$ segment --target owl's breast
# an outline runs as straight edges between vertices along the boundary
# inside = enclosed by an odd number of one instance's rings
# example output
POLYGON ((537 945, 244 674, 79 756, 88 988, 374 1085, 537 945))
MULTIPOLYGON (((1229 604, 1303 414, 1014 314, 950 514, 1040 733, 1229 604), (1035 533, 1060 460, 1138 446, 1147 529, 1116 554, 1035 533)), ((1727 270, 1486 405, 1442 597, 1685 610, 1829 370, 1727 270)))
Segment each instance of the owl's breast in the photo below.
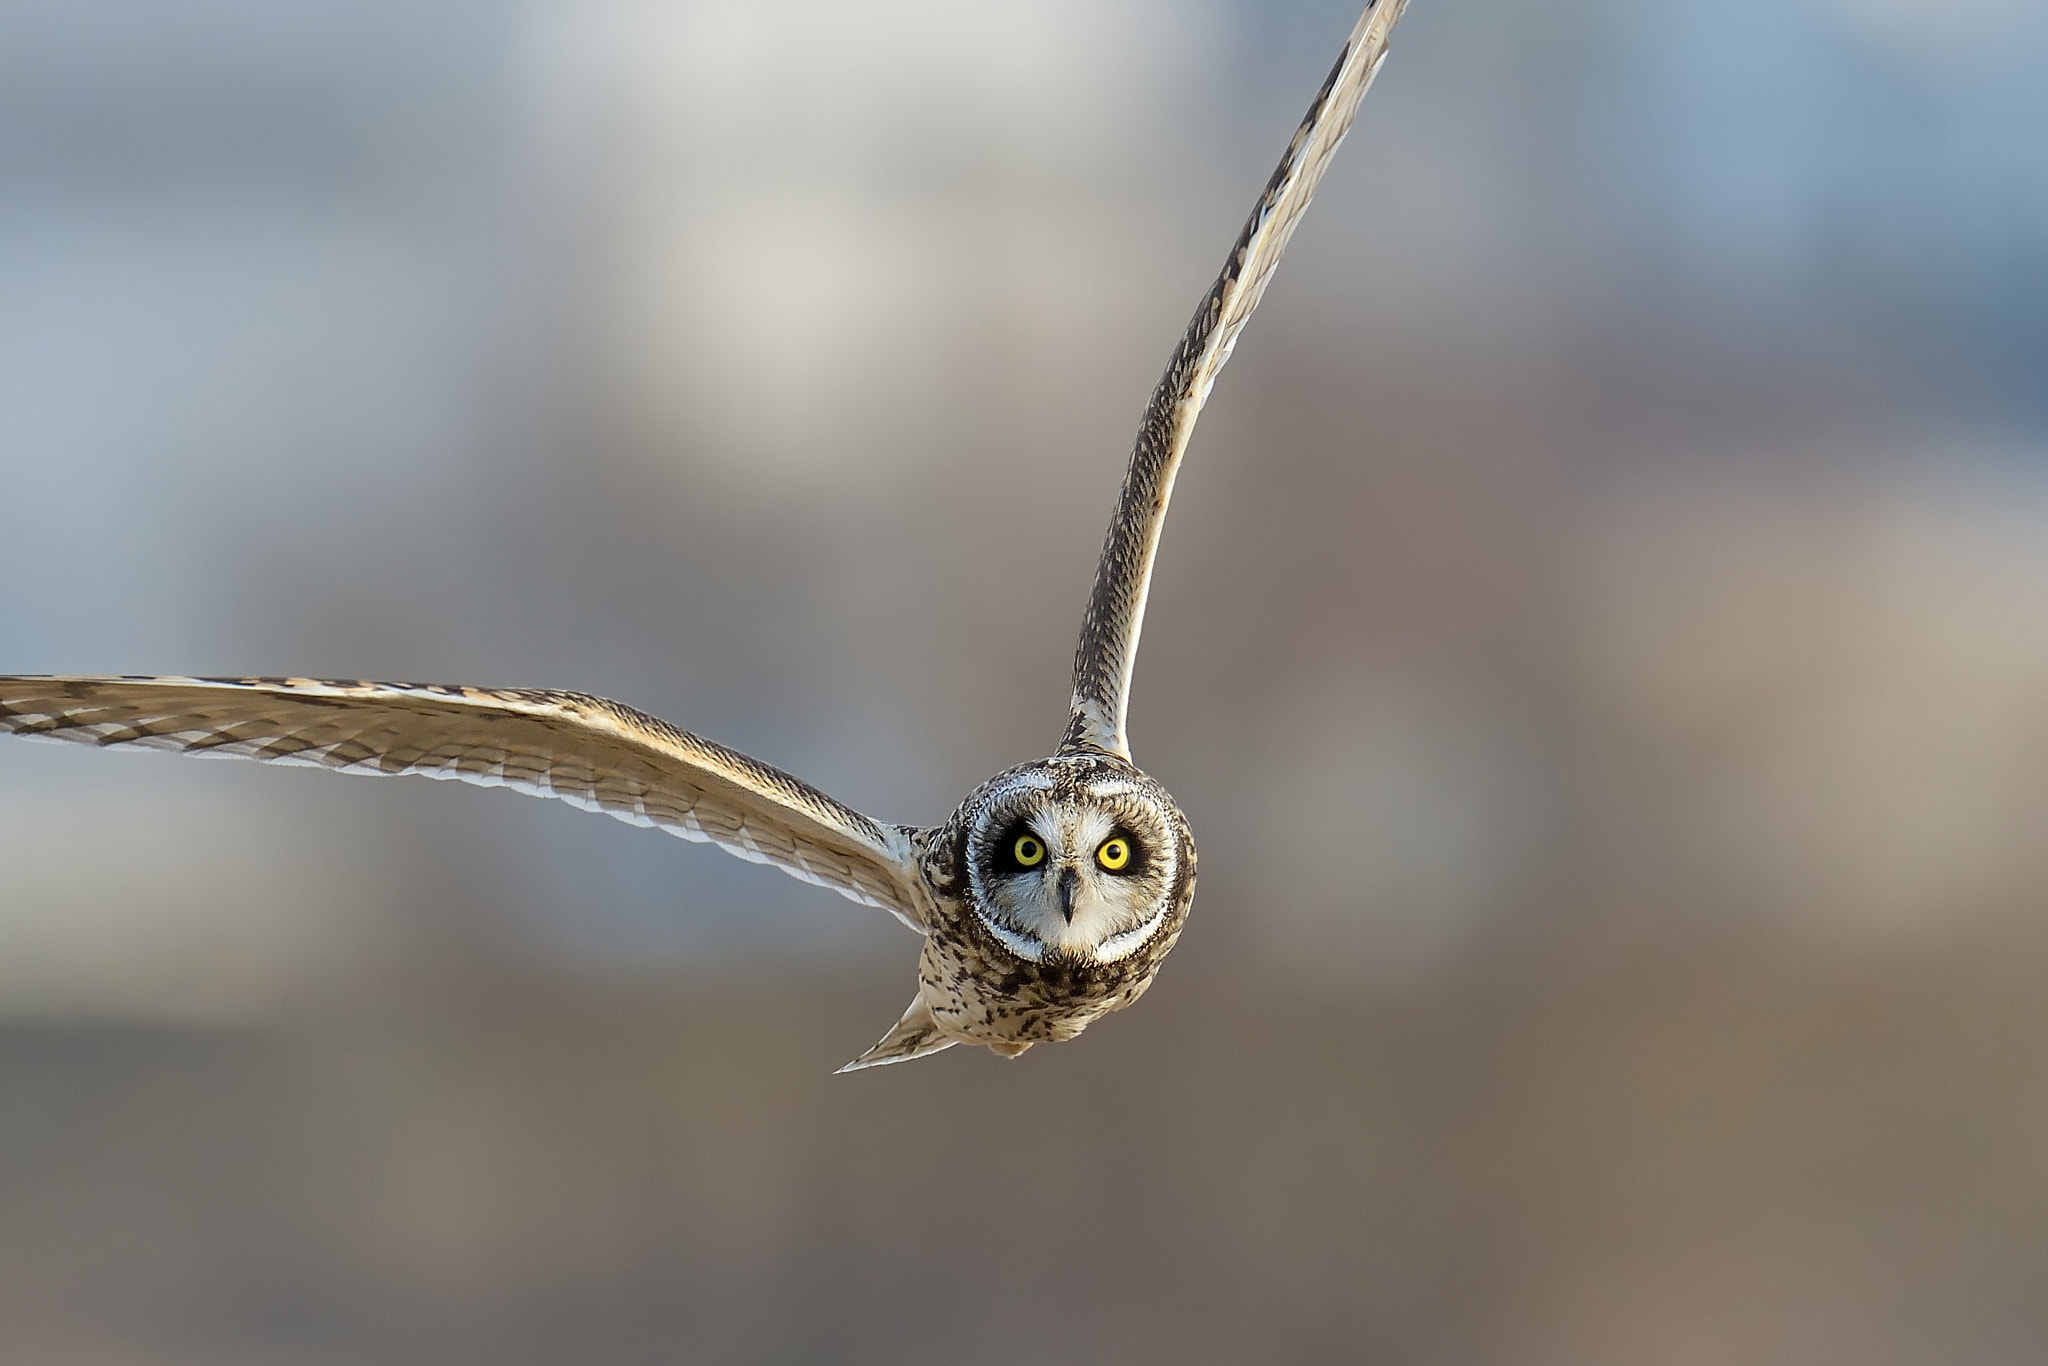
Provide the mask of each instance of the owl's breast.
POLYGON ((1131 1005, 1142 996, 1178 937, 1192 903, 1193 886, 1190 878, 1152 939, 1135 953, 1110 963, 1056 956, 1033 962, 1018 956, 998 941, 963 902, 953 897, 943 897, 919 961, 920 990, 944 1032, 963 1041, 981 1044, 1055 1042, 1073 1038, 1104 1015, 1131 1005))

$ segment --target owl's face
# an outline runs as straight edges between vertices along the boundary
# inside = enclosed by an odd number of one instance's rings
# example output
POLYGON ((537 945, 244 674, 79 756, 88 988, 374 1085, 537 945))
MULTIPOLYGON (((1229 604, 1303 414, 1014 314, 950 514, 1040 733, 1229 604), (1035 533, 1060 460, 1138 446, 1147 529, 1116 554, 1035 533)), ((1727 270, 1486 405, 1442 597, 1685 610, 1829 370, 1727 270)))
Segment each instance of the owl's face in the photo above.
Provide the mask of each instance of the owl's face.
POLYGON ((1084 760, 1054 760, 1007 774, 992 782, 968 833, 966 857, 975 915, 1010 951, 1030 961, 1114 963, 1133 954, 1149 940, 1171 909, 1180 874, 1184 825, 1163 789, 1143 775, 1084 760))

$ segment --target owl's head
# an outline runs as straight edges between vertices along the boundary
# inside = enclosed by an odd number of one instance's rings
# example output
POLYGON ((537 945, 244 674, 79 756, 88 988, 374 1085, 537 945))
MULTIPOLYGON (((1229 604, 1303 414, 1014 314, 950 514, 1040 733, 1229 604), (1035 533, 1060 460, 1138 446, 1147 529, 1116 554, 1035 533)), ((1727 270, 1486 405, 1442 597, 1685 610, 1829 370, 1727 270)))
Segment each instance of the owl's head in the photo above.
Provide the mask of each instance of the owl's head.
POLYGON ((1116 963, 1144 948, 1166 921, 1192 876, 1193 848, 1185 820, 1163 787, 1129 766, 1091 756, 1062 756, 1001 774, 971 800, 964 851, 972 909, 983 925, 1013 953, 1031 962, 1116 963))

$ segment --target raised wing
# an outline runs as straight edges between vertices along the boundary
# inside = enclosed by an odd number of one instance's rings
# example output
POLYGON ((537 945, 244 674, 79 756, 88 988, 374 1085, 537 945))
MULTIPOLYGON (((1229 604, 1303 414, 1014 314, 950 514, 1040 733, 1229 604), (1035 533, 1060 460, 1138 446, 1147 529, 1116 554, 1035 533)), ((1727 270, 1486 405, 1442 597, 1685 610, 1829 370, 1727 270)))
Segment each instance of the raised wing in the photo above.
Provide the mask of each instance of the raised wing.
POLYGON ((1095 579, 1078 645, 1071 717, 1060 752, 1095 751, 1130 760, 1126 723, 1129 690, 1155 554, 1180 460, 1209 391, 1264 290, 1293 231, 1387 53, 1389 36, 1408 0, 1372 0, 1240 234, 1217 281, 1205 297, 1152 396, 1139 433, 1095 579))
POLYGON ((0 732, 108 746, 125 744, 386 775, 411 774, 516 789, 704 842, 892 912, 916 929, 924 922, 907 834, 873 821, 786 773, 616 702, 577 693, 298 679, 227 679, 0 676, 0 732))

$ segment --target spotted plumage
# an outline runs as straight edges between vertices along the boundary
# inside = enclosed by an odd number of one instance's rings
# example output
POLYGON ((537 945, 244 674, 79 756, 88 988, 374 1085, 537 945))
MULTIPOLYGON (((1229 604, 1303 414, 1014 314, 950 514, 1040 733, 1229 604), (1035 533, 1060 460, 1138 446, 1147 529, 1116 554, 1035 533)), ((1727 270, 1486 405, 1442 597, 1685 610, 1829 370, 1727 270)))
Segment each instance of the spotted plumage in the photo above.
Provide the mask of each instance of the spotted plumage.
POLYGON ((1063 1041, 1141 997, 1182 930, 1195 892, 1196 852, 1186 820, 1165 788, 1133 766, 1126 725, 1129 690, 1154 557, 1176 473, 1200 410, 1381 63, 1406 0, 1372 0, 1170 361, 1144 416, 1083 620, 1069 722, 1055 755, 990 778, 935 829, 879 824, 790 775, 615 701, 569 692, 280 678, 0 676, 0 732, 105 746, 128 745, 385 775, 412 774, 530 792, 719 847, 890 912, 924 936, 916 996, 894 1029, 844 1071, 895 1062, 969 1042, 1014 1057, 1037 1043, 1063 1041))

